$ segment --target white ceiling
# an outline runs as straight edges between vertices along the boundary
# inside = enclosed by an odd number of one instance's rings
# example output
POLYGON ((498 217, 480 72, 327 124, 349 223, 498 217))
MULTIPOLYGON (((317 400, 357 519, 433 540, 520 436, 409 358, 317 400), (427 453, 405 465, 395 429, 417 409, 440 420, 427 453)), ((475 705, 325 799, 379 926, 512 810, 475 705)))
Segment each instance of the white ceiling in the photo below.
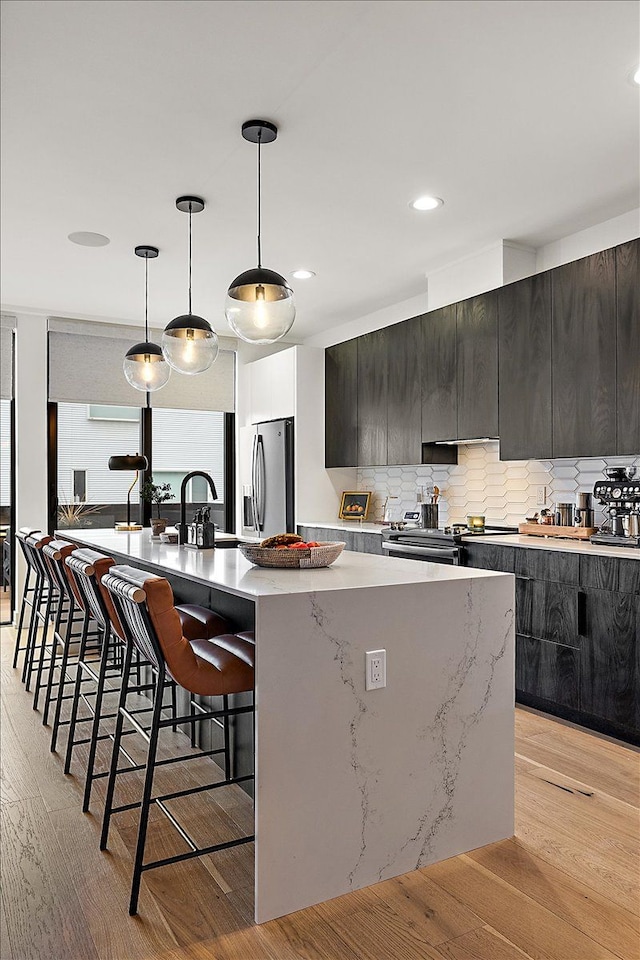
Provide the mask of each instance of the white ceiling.
POLYGON ((207 210, 194 219, 194 308, 225 334, 224 295, 233 276, 254 264, 255 149, 239 135, 242 120, 261 115, 279 124, 279 140, 263 150, 264 264, 286 274, 303 265, 318 272, 313 281, 295 283, 299 314, 292 332, 296 340, 422 292, 425 273, 502 238, 538 246, 637 207, 639 192, 639 87, 629 79, 638 62, 639 7, 635 0, 374 0, 115 0, 3 0, 3 304, 58 314, 141 320, 144 266, 133 254, 134 244, 159 245, 161 257, 150 265, 152 322, 160 325, 186 309, 186 217, 173 207, 177 195, 193 192, 206 198, 207 210), (66 240, 71 231, 96 231, 112 238, 107 247, 85 249, 66 240), (423 192, 443 197, 446 205, 432 213, 416 214, 407 203, 423 192))

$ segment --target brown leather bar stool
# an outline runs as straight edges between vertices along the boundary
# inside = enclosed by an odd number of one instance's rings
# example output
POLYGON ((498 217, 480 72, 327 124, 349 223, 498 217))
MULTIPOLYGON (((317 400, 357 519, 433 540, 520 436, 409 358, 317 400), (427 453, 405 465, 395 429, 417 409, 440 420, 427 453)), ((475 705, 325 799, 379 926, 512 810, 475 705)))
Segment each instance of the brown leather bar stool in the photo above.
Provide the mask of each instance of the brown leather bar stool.
MULTIPOLYGON (((42 641, 40 645, 34 688, 33 708, 37 710, 41 690, 50 688, 50 681, 55 664, 62 621, 68 619, 70 612, 70 603, 64 576, 61 581, 55 558, 61 559, 61 551, 67 556, 77 545, 67 541, 58 541, 50 539, 42 548, 36 558, 41 562, 47 585, 47 601, 42 619, 43 625, 42 641), (45 666, 48 674, 45 680, 45 666)), ((51 698, 45 697, 45 708, 43 712, 43 723, 46 724, 48 717, 48 703, 51 698)))
MULTIPOLYGON (((203 754, 191 754, 158 761, 156 757, 160 730, 173 725, 174 718, 163 718, 162 692, 167 675, 192 695, 216 697, 253 691, 255 644, 250 638, 227 634, 210 639, 187 640, 175 606, 171 587, 167 580, 127 566, 114 566, 101 580, 111 595, 128 641, 104 814, 100 849, 106 849, 111 816, 124 810, 141 808, 129 908, 130 915, 136 915, 141 877, 144 871, 253 841, 254 834, 200 849, 165 805, 169 800, 254 779, 252 775, 231 778, 225 775, 225 780, 152 797, 155 766, 184 761, 203 754), (141 802, 112 806, 117 775, 128 772, 119 768, 119 748, 125 720, 144 738, 148 745, 144 786, 141 802), (144 863, 144 857, 149 811, 152 803, 156 804, 178 830, 190 849, 187 853, 144 863), (127 683, 133 650, 138 650, 151 664, 155 680, 151 729, 145 731, 127 705, 127 696, 138 689, 127 683)), ((253 705, 202 712, 195 718, 198 722, 254 712, 253 705)), ((193 721, 192 715, 176 719, 180 723, 193 721)), ((207 754, 224 753, 227 760, 228 747, 207 754)))
POLYGON ((52 732, 51 750, 55 751, 62 701, 71 698, 65 691, 66 687, 74 682, 68 671, 70 654, 74 641, 80 639, 84 617, 84 610, 79 601, 69 578, 65 560, 78 547, 74 542, 58 539, 50 541, 43 549, 44 558, 50 569, 57 591, 62 599, 54 625, 54 633, 42 722, 44 726, 48 725, 50 705, 55 704, 54 718, 52 732), (65 621, 64 631, 62 627, 63 617, 65 621), (56 672, 60 677, 56 683, 56 672), (62 655, 58 659, 59 649, 62 655))
POLYGON ((46 631, 50 609, 50 589, 47 569, 41 555, 41 550, 52 538, 39 532, 26 536, 22 542, 25 549, 25 557, 28 557, 35 575, 34 593, 31 605, 31 613, 21 680, 25 683, 25 688, 29 692, 35 663, 40 653, 38 642, 43 643, 46 638, 46 631), (43 631, 39 639, 38 632, 39 625, 43 627, 43 631))
MULTIPOLYGON (((90 742, 86 773, 83 812, 88 812, 93 780, 107 776, 106 772, 95 773, 96 748, 100 740, 112 738, 112 734, 100 734, 100 725, 103 720, 112 719, 116 714, 103 714, 102 708, 105 692, 117 692, 118 688, 105 691, 105 684, 108 677, 120 679, 122 671, 122 645, 126 635, 109 593, 101 582, 102 578, 114 564, 114 559, 91 549, 77 549, 68 555, 65 562, 76 583, 85 612, 85 627, 78 660, 65 763, 65 774, 70 772, 73 750, 78 743, 90 742), (87 618, 94 619, 101 633, 101 653, 99 657, 86 655, 86 628, 87 618), (92 714, 92 728, 89 739, 75 740, 79 706, 82 699, 87 704, 92 714), (83 677, 91 679, 95 685, 93 705, 82 695, 81 686, 83 677)), ((177 607, 182 629, 191 635, 201 637, 207 634, 228 632, 229 624, 215 613, 190 604, 186 608, 177 607)), ((169 677, 166 685, 170 688, 172 700, 172 714, 176 713, 175 686, 169 677)), ((139 683, 141 689, 150 690, 152 685, 139 683)), ((149 712, 152 707, 143 708, 138 712, 149 712)), ((133 760, 125 754, 132 765, 133 760)))
MULTIPOLYGON (((26 544, 26 538, 37 534, 44 536, 37 528, 23 527, 16 532, 15 538, 20 546, 26 565, 26 574, 22 594, 19 618, 17 626, 13 660, 12 667, 16 668, 20 652, 27 651, 27 644, 21 645, 22 634, 25 627, 25 615, 28 608, 31 616, 37 588, 38 572, 30 551, 26 544)), ((29 629, 27 625, 27 633, 29 636, 29 629)))

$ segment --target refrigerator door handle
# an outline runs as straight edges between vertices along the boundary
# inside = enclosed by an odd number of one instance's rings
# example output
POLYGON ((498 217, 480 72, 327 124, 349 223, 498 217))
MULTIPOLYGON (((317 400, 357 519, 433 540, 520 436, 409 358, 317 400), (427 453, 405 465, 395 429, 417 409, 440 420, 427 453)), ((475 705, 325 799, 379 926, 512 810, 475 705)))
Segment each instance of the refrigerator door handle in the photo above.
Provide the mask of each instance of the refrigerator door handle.
POLYGON ((257 508, 258 528, 261 533, 264 529, 266 497, 266 475, 264 446, 262 436, 258 433, 257 438, 256 451, 258 488, 257 495, 257 508))
POLYGON ((256 434, 253 439, 251 474, 251 502, 253 525, 257 532, 259 532, 258 503, 258 495, 257 488, 258 484, 257 467, 258 456, 257 452, 258 442, 258 434, 256 434))

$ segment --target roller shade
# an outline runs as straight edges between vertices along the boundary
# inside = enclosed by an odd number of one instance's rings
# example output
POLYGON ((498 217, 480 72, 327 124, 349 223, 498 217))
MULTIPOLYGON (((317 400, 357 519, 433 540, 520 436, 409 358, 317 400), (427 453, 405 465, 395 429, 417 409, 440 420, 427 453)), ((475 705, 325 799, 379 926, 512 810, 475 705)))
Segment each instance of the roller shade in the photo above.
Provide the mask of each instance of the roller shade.
POLYGON ((15 317, 3 316, 0 317, 0 399, 12 399, 13 393, 13 331, 15 327, 15 317))
MULTIPOLYGON (((49 318, 49 399, 58 402, 76 402, 141 407, 146 405, 146 395, 130 386, 124 377, 122 363, 126 350, 144 336, 138 327, 70 320, 61 318, 49 318)), ((238 342, 233 338, 220 337, 220 354, 211 368, 203 374, 191 377, 178 374, 173 370, 168 385, 151 395, 151 405, 156 408, 234 411, 235 385, 235 350, 238 342)), ((162 331, 151 329, 150 338, 158 344, 161 340, 162 331)))

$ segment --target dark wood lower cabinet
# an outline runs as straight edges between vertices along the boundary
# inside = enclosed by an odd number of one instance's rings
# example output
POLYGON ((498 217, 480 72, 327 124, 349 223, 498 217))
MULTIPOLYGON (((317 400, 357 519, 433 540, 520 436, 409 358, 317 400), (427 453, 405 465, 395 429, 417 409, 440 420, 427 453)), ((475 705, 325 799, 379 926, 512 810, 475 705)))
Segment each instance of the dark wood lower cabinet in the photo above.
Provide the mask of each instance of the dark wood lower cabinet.
POLYGON ((580 708, 580 652, 574 647, 526 636, 516 635, 516 690, 575 709, 580 708))
POLYGON ((381 538, 380 534, 356 530, 350 531, 320 527, 298 526, 297 531, 306 541, 313 540, 320 541, 342 541, 346 543, 345 550, 381 555, 382 553, 381 538))
POLYGON ((640 599, 634 594, 592 589, 586 593, 585 635, 582 639, 581 710, 627 728, 640 730, 640 699, 638 695, 638 683, 640 679, 640 666, 638 662, 640 646, 640 599))
POLYGON ((516 578, 516 632, 523 635, 575 647, 580 645, 578 633, 579 593, 577 588, 568 584, 520 578, 516 578))
POLYGON ((529 548, 513 548, 477 541, 468 546, 467 565, 516 574, 516 697, 518 701, 630 742, 640 744, 640 561, 529 548))

